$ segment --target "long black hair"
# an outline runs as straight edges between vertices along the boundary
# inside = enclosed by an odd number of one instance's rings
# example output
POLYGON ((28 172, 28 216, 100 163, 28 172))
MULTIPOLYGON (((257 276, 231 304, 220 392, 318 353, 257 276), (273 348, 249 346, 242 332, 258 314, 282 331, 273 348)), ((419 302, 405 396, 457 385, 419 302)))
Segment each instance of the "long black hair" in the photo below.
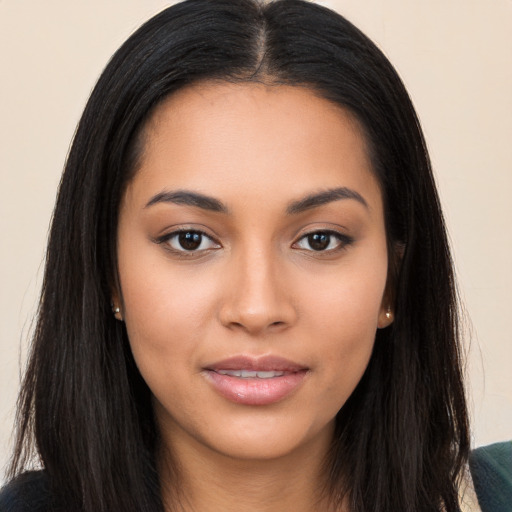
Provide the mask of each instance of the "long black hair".
POLYGON ((396 319, 392 326, 378 331, 370 364, 357 388, 337 416, 335 435, 327 466, 328 490, 334 502, 348 495, 352 512, 429 511, 457 511, 457 484, 468 453, 468 425, 461 371, 456 295, 450 254, 442 214, 420 125, 403 83, 381 51, 345 18, 323 7, 300 0, 278 0, 267 4, 253 0, 188 0, 164 10, 137 30, 114 55, 93 90, 77 129, 61 182, 51 228, 42 293, 29 363, 19 400, 17 443, 9 475, 20 474, 35 456, 46 470, 55 508, 87 512, 130 510, 146 512, 163 510, 155 458, 159 437, 152 413, 151 396, 134 363, 123 324, 113 319, 110 296, 117 280, 116 238, 120 201, 142 151, 144 123, 164 98, 187 85, 203 80, 250 81, 306 87, 349 110, 357 118, 365 133, 374 171, 383 193, 396 319))

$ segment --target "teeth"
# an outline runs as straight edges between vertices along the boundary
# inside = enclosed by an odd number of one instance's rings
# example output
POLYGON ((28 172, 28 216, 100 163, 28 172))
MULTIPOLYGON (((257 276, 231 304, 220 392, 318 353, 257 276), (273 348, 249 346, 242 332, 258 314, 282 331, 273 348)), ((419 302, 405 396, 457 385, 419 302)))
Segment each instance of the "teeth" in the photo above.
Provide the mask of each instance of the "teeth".
POLYGON ((260 372, 256 372, 258 378, 263 379, 277 377, 283 376, 285 372, 271 371, 258 371, 260 372))
POLYGON ((242 370, 217 370, 217 373, 230 376, 244 378, 255 378, 266 379, 283 376, 286 373, 282 371, 264 371, 242 370))
POLYGON ((216 372, 223 375, 227 375, 237 377, 241 377, 241 371, 239 370, 219 370, 216 372))

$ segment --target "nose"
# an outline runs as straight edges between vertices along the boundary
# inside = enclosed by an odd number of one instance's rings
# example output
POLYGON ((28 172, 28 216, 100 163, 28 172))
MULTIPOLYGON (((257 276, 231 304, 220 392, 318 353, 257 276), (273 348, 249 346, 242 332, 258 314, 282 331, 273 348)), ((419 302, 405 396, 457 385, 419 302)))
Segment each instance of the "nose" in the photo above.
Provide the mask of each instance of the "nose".
POLYGON ((297 313, 290 294, 290 284, 287 280, 286 274, 280 266, 277 257, 269 251, 256 251, 252 250, 240 255, 230 262, 229 271, 224 277, 226 288, 226 292, 219 311, 220 322, 226 327, 233 330, 240 330, 252 335, 260 335, 271 332, 277 332, 287 329, 296 321, 297 313))

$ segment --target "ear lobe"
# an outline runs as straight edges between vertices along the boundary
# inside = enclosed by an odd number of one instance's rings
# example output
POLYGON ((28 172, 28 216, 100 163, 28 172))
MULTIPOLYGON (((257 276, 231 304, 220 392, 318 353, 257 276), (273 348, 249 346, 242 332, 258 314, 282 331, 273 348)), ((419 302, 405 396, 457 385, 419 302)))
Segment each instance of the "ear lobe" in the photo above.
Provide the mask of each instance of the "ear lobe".
POLYGON ((118 321, 123 321, 123 317, 121 308, 122 306, 122 302, 117 291, 118 290, 113 289, 112 292, 111 305, 111 309, 114 316, 118 321))
POLYGON ((395 291, 396 282, 400 267, 406 248, 405 244, 396 241, 393 246, 388 269, 388 277, 380 310, 377 327, 381 329, 387 327, 393 323, 394 319, 394 315, 393 306, 395 303, 396 289, 395 291))
POLYGON ((122 313, 121 312, 120 307, 115 305, 115 303, 112 303, 112 311, 116 320, 123 321, 122 313))
POLYGON ((393 323, 394 319, 394 315, 392 311, 391 306, 389 306, 386 308, 382 307, 380 312, 379 315, 377 327, 381 329, 387 327, 393 323))

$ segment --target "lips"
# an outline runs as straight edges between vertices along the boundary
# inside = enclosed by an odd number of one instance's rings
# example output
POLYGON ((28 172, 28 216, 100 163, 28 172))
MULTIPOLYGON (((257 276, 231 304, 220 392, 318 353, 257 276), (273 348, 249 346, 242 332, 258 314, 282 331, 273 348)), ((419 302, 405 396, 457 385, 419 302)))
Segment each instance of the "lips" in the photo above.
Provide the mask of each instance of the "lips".
POLYGON ((308 368, 283 358, 275 356, 252 357, 244 356, 238 356, 208 365, 203 372, 207 380, 215 391, 228 400, 235 403, 247 405, 268 405, 283 400, 295 391, 300 386, 307 374, 308 368))
POLYGON ((243 369, 241 370, 217 370, 217 373, 230 376, 244 378, 258 378, 262 379, 279 377, 283 376, 286 372, 278 371, 256 371, 243 369))

